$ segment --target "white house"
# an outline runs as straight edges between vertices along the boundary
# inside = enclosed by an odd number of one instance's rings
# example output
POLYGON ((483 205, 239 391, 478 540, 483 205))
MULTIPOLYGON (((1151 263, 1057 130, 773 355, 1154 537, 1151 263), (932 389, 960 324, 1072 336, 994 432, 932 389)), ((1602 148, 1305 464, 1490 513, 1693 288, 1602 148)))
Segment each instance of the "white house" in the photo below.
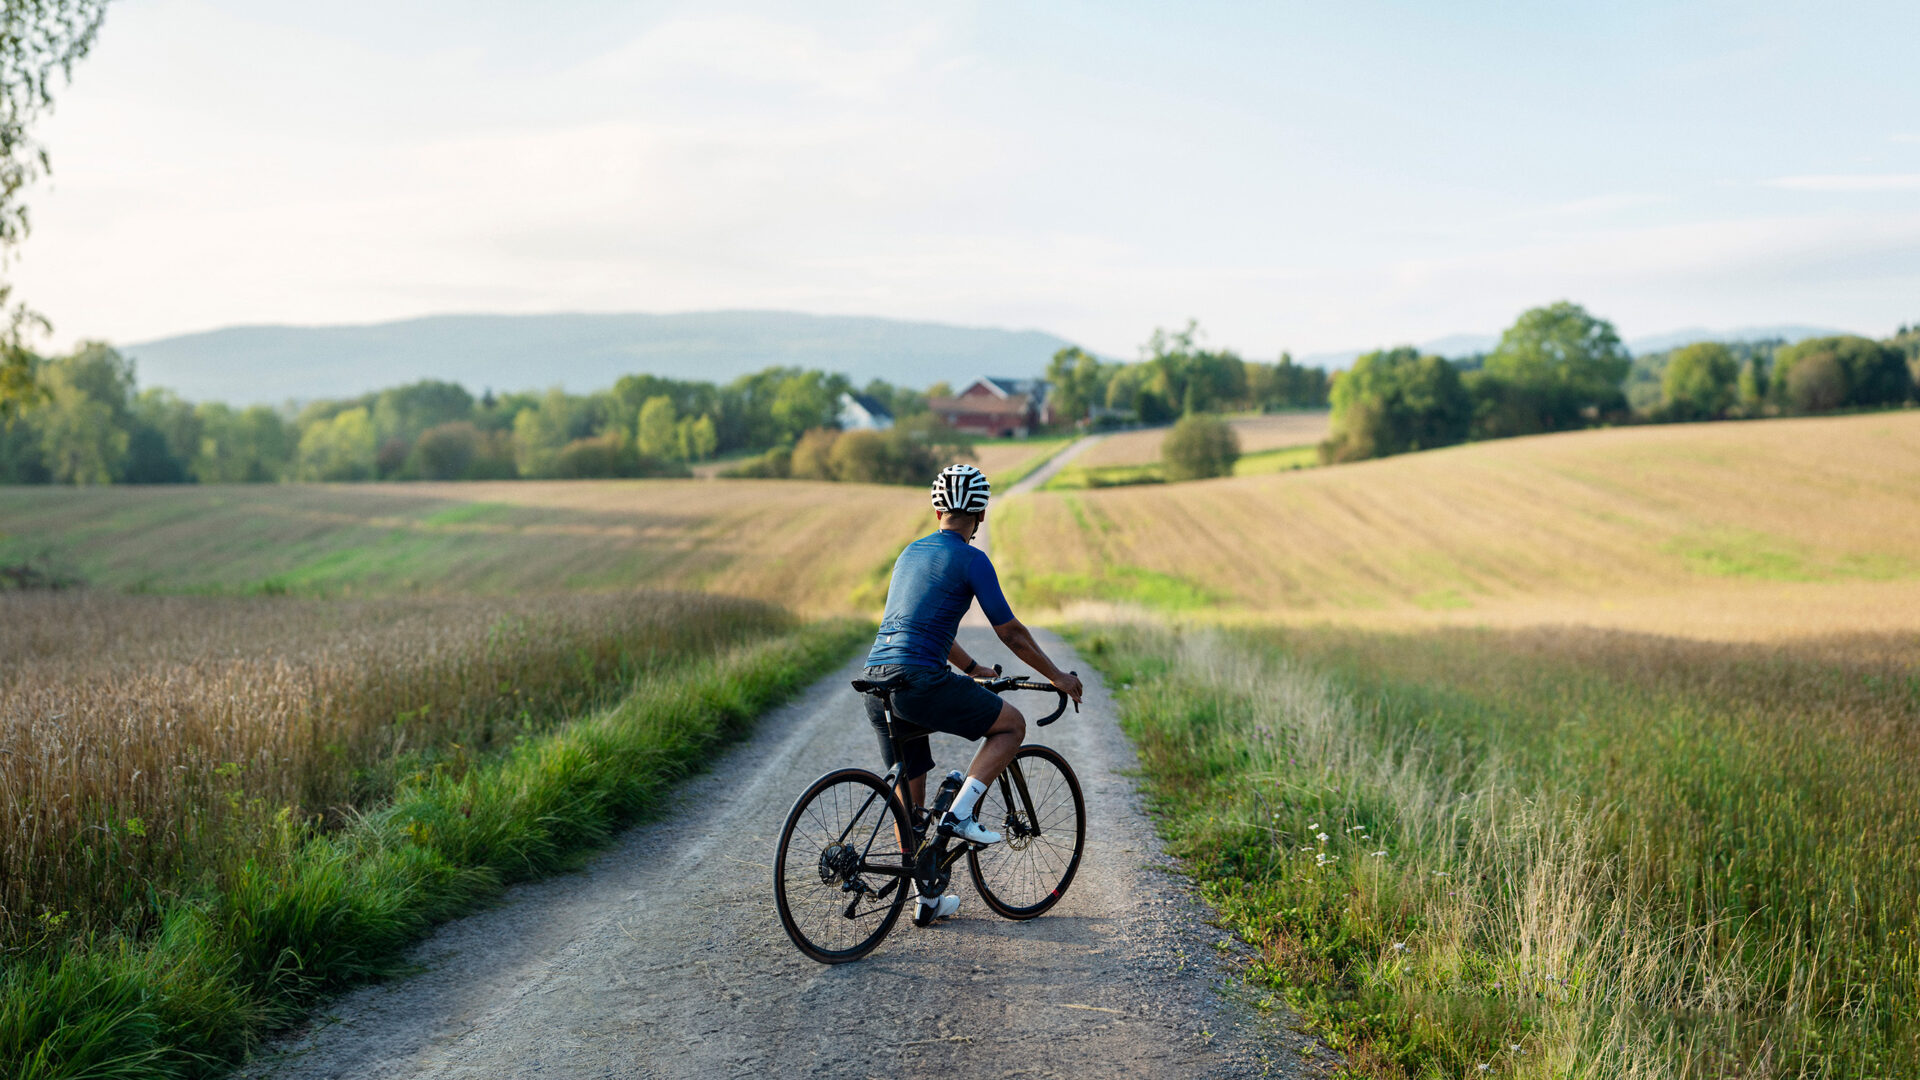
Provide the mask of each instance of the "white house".
POLYGON ((874 398, 864 394, 842 393, 838 418, 839 427, 845 431, 862 430, 884 431, 894 427, 894 418, 889 410, 874 398))

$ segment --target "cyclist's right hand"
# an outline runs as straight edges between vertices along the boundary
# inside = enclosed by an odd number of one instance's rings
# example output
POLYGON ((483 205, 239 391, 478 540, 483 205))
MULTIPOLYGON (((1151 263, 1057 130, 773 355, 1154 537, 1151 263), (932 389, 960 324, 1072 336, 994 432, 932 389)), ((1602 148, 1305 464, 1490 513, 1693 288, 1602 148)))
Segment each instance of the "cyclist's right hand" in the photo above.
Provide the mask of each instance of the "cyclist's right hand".
POLYGON ((1081 703, 1083 691, 1082 681, 1073 673, 1061 672, 1050 680, 1056 688, 1066 693, 1077 706, 1081 703))

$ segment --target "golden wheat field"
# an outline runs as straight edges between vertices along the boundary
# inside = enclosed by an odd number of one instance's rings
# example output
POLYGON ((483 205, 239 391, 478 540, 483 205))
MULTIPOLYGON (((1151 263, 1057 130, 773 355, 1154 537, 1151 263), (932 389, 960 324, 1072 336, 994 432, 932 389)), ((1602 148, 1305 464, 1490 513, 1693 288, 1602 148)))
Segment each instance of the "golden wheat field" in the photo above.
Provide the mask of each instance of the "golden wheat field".
POLYGON ((1082 492, 1042 493, 1002 509, 996 524, 996 554, 1029 606, 1062 606, 1085 597, 1241 618, 1347 622, 1388 626, 1457 623, 1497 625, 1588 624, 1733 640, 1920 628, 1920 411, 1845 417, 1611 429, 1493 442, 1298 473, 1082 492))
POLYGON ((687 594, 638 592, 487 598, 441 597, 315 600, 295 597, 168 597, 79 591, 0 594, 0 940, 17 936, 24 921, 50 911, 90 928, 115 925, 150 905, 149 889, 185 887, 224 850, 248 850, 249 833, 282 806, 300 818, 377 798, 408 765, 483 750, 588 707, 664 666, 783 630, 792 623, 786 613, 756 602, 687 594))
POLYGON ((924 493, 917 488, 790 481, 647 480, 69 489, 0 489, 0 563, 48 555, 94 586, 138 591, 281 592, 361 595, 406 592, 506 594, 526 590, 688 589, 767 600, 804 614, 870 613, 881 605, 887 571, 902 545, 928 525, 924 493))
MULTIPOLYGON (((1233 417, 1228 422, 1239 438, 1243 455, 1313 444, 1327 437, 1329 429, 1329 412, 1312 411, 1233 417)), ((1154 428, 1110 434, 1077 458, 1075 465, 1090 468, 1158 462, 1161 455, 1161 443, 1168 429, 1154 428)))

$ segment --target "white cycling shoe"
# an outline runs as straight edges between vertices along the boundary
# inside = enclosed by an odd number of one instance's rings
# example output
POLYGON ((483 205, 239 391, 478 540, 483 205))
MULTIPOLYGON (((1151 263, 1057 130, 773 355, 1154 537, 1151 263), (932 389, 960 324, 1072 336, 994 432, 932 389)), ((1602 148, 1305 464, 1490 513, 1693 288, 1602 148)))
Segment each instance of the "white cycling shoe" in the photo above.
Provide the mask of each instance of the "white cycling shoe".
POLYGON ((917 904, 914 919, 915 925, 923 927, 929 925, 936 920, 949 918, 956 913, 960 905, 960 899, 956 894, 949 893, 938 897, 920 897, 917 904))
POLYGON ((945 835, 984 845, 988 845, 1000 842, 1003 838, 1001 834, 984 828, 973 815, 963 819, 956 818, 953 813, 949 812, 942 818, 939 828, 940 832, 945 835))

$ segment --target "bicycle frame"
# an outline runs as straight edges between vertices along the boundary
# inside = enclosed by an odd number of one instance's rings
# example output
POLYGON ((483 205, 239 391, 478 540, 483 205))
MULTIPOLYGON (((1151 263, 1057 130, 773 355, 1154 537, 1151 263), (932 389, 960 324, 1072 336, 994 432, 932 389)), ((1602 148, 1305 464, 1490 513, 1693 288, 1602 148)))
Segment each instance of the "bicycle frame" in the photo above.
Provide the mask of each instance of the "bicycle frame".
MULTIPOLYGON (((930 821, 924 829, 911 820, 912 809, 906 824, 911 833, 912 866, 904 867, 875 864, 865 857, 883 823, 877 817, 863 847, 859 871, 895 879, 874 894, 883 898, 909 876, 930 888, 968 852, 986 847, 965 841, 951 847, 930 821)), ((1035 837, 1041 835, 1040 822, 1017 759, 1004 768, 995 783, 1000 787, 1005 805, 1019 808, 1035 837)), ((903 809, 909 805, 908 786, 901 774, 906 757, 905 739, 899 731, 900 720, 893 710, 890 693, 884 693, 881 700, 885 708, 894 762, 882 779, 888 789, 895 792, 903 809)), ((877 796, 871 793, 837 840, 843 845, 877 796)))

